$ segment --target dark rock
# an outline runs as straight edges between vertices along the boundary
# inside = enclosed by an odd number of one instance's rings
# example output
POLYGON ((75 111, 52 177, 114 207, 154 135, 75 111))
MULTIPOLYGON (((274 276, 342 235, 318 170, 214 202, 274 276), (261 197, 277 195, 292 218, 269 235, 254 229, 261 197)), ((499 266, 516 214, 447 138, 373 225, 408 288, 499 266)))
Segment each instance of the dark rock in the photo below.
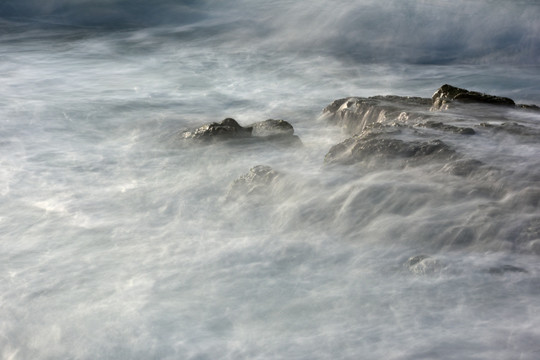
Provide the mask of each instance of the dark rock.
POLYGON ((488 273, 492 274, 493 275, 502 275, 506 273, 528 273, 528 271, 522 268, 511 265, 509 265, 505 264, 500 266, 492 267, 488 269, 488 273))
POLYGON ((213 140, 245 139, 248 138, 255 139, 258 141, 266 141, 278 145, 284 145, 288 146, 295 145, 302 145, 300 139, 294 133, 293 125, 283 120, 278 120, 270 119, 253 124, 247 127, 242 127, 233 118, 228 118, 219 123, 216 122, 204 125, 192 131, 186 131, 181 134, 182 138, 188 140, 208 141, 213 140))
POLYGON ((232 183, 227 194, 227 199, 237 198, 239 197, 258 194, 261 195, 267 192, 269 186, 277 180, 280 174, 274 170, 269 166, 259 165, 250 169, 249 172, 241 176, 232 183))
POLYGON ((350 99, 355 99, 351 97, 349 98, 345 98, 334 100, 330 105, 326 106, 323 110, 323 115, 325 114, 329 114, 333 115, 337 113, 340 108, 344 103, 350 99))
POLYGON ((509 98, 490 95, 459 88, 446 84, 445 84, 435 92, 432 98, 432 110, 444 110, 449 108, 454 102, 463 103, 474 103, 509 106, 515 106, 515 102, 509 98))
POLYGON ((439 272, 443 268, 439 261, 427 255, 418 255, 410 258, 405 262, 404 266, 411 272, 418 275, 422 275, 427 274, 439 272))
POLYGON ((204 140, 220 139, 243 138, 250 137, 252 132, 252 127, 247 127, 245 128, 241 126, 233 118, 227 118, 218 124, 216 122, 204 125, 192 131, 187 131, 182 134, 183 139, 204 140))
POLYGON ((536 130, 523 125, 521 125, 515 122, 505 122, 501 124, 481 123, 478 125, 483 128, 491 129, 497 132, 504 132, 515 135, 534 136, 540 136, 540 132, 536 130))
POLYGON ((540 111, 540 107, 536 105, 532 104, 517 104, 517 107, 525 110, 536 111, 540 111))
POLYGON ((292 125, 286 121, 280 120, 269 119, 267 120, 255 123, 250 126, 253 130, 252 132, 252 136, 257 137, 263 137, 286 136, 292 136, 294 133, 294 129, 292 125))
POLYGON ((415 126, 440 130, 442 131, 454 133, 464 135, 473 135, 476 133, 473 128, 465 127, 459 127, 430 120, 423 123, 419 123, 415 126))
POLYGON ((355 136, 344 141, 332 147, 325 157, 325 162, 330 164, 335 163, 350 164, 374 158, 391 160, 394 159, 410 160, 414 161, 422 159, 439 160, 449 160, 456 156, 456 152, 440 140, 433 140, 425 142, 417 141, 413 141, 407 142, 402 140, 390 138, 364 138, 361 136, 355 136))
POLYGON ((413 97, 387 96, 375 96, 367 98, 357 97, 352 97, 336 100, 322 110, 322 118, 342 127, 347 134, 358 134, 371 124, 378 123, 387 123, 391 121, 409 121, 412 119, 422 119, 432 116, 426 112, 421 112, 424 107, 427 111, 431 104, 431 100, 427 98, 413 97))
POLYGON ((294 135, 294 129, 292 125, 286 121, 280 120, 269 119, 267 120, 255 123, 249 126, 253 129, 252 136, 257 139, 271 142, 276 145, 291 146, 301 146, 302 142, 298 136, 294 135))

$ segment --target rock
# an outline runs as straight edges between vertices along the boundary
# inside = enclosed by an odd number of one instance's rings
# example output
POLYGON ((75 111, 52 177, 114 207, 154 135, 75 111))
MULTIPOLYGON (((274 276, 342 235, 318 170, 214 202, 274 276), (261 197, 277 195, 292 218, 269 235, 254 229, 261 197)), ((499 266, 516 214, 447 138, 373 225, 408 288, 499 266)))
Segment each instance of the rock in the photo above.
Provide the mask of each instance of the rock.
POLYGON ((495 266, 497 267, 492 267, 488 269, 488 273, 494 275, 502 275, 506 273, 528 273, 528 271, 522 268, 511 265, 505 264, 506 265, 495 266))
POLYGON ((425 142, 417 141, 407 141, 391 138, 364 138, 361 136, 356 136, 345 140, 339 144, 333 146, 325 156, 325 163, 330 164, 334 163, 349 164, 355 163, 374 158, 388 160, 404 160, 409 163, 423 159, 428 160, 449 160, 457 156, 454 150, 453 150, 441 140, 433 140, 425 142))
POLYGON ((192 131, 186 131, 182 133, 182 138, 188 140, 200 140, 204 141, 215 140, 243 139, 248 138, 256 139, 259 141, 269 141, 278 145, 300 145, 302 144, 298 136, 294 135, 294 129, 291 124, 283 120, 278 120, 270 119, 255 123, 247 127, 242 127, 233 118, 228 118, 219 123, 216 122, 204 125, 192 131))
POLYGON ((249 172, 241 176, 232 183, 227 194, 227 199, 231 199, 249 195, 264 194, 268 191, 268 187, 277 180, 280 174, 274 170, 269 166, 259 165, 250 169, 249 172))
POLYGON ((532 111, 536 111, 536 112, 540 111, 540 107, 536 105, 532 104, 517 104, 517 107, 522 109, 532 111))
POLYGON ((253 129, 250 127, 245 128, 239 125, 237 121, 231 118, 227 118, 218 124, 216 122, 204 125, 192 131, 187 131, 182 134, 183 139, 202 140, 211 140, 216 139, 216 140, 236 138, 243 138, 250 137, 253 129))
POLYGON ((499 125, 498 124, 486 123, 485 122, 479 124, 480 127, 493 130, 496 132, 503 132, 508 133, 513 135, 532 136, 536 137, 540 135, 539 131, 523 125, 521 125, 515 122, 505 122, 499 125))
POLYGON ((409 121, 413 119, 423 119, 432 115, 426 112, 420 110, 424 108, 428 110, 431 103, 430 99, 417 97, 383 96, 368 97, 370 98, 354 97, 345 98, 336 100, 322 110, 322 118, 342 127, 347 134, 357 134, 361 132, 370 125, 376 123, 386 123, 397 120, 400 121, 409 121))
POLYGON ((430 120, 423 123, 416 124, 416 126, 421 127, 430 128, 462 135, 473 135, 476 133, 473 128, 465 127, 459 127, 430 120))
POLYGON ((462 103, 474 103, 509 106, 515 106, 515 102, 509 98, 490 95, 459 88, 446 84, 445 84, 435 92, 432 98, 432 110, 445 110, 452 106, 453 102, 462 103))
POLYGON ((439 261, 427 255, 418 255, 410 258, 405 262, 404 266, 411 272, 418 275, 422 275, 426 274, 435 273, 441 271, 442 267, 439 261))
POLYGON ((292 125, 286 121, 280 120, 269 119, 267 120, 255 123, 249 126, 253 129, 252 136, 260 140, 269 141, 277 145, 292 146, 301 146, 302 142, 298 136, 294 135, 294 129, 292 125))
POLYGON ((267 120, 255 123, 250 126, 253 130, 251 135, 255 137, 292 136, 294 133, 294 129, 292 125, 286 121, 280 120, 269 119, 267 120))

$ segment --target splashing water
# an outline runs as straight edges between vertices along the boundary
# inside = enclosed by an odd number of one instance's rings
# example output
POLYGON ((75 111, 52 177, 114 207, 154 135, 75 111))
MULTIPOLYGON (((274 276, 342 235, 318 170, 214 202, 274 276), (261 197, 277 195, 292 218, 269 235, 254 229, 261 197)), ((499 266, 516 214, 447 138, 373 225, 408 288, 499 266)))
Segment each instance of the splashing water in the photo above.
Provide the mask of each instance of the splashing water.
POLYGON ((500 120, 486 110, 475 118, 444 113, 445 123, 460 126, 514 122, 532 131, 527 136, 475 126, 476 135, 466 138, 446 133, 443 142, 494 170, 481 177, 456 177, 437 171, 432 163, 404 168, 323 165, 328 149, 351 135, 319 118, 323 108, 337 98, 386 94, 428 97, 443 83, 512 98, 520 103, 540 103, 538 17, 540 10, 536 2, 428 2, 315 1, 308 6, 289 1, 261 2, 222 2, 26 1, 0 3, 0 72, 2 79, 0 102, 0 260, 1 292, 0 354, 3 359, 99 358, 112 359, 271 359, 396 359, 427 358, 538 359, 540 321, 538 299, 539 279, 538 140, 539 114, 509 109, 500 120), (304 146, 286 149, 266 143, 188 145, 179 142, 180 131, 233 116, 242 126, 270 118, 289 120, 304 146), (230 184, 255 165, 270 165, 279 175, 262 195, 227 200, 230 184))

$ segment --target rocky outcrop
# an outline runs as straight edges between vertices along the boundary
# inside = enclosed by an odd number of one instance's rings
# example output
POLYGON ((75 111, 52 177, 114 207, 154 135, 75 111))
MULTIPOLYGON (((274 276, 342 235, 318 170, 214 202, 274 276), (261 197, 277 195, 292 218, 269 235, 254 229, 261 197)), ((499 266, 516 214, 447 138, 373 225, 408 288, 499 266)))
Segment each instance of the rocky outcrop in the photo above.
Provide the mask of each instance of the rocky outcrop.
POLYGON ((407 141, 387 136, 392 132, 374 131, 368 130, 359 135, 356 135, 332 147, 326 155, 325 160, 325 164, 348 164, 378 160, 381 165, 389 161, 396 160, 398 165, 403 165, 419 163, 431 160, 449 161, 458 158, 457 153, 445 143, 437 139, 425 141, 407 141))
POLYGON ((431 100, 427 98, 413 97, 387 96, 375 96, 370 98, 354 97, 344 98, 335 101, 323 109, 322 118, 341 127, 348 134, 357 134, 363 131, 367 127, 375 123, 385 123, 396 120, 401 121, 408 121, 428 118, 432 115, 428 112, 431 100), (427 110, 424 112, 420 111, 423 107, 427 110))
POLYGON ((432 98, 432 110, 445 110, 447 109, 456 103, 472 103, 496 105, 511 106, 516 106, 515 102, 509 98, 490 95, 455 87, 447 84, 445 84, 435 92, 432 98))
POLYGON ((432 98, 408 97, 395 96, 351 97, 336 100, 323 109, 321 118, 339 126, 351 137, 332 147, 325 156, 325 164, 348 164, 366 162, 372 159, 382 160, 379 164, 385 164, 392 160, 401 165, 418 164, 436 160, 446 164, 440 170, 449 174, 462 177, 477 173, 479 169, 490 170, 482 162, 457 153, 450 144, 458 142, 456 135, 474 136, 478 132, 486 133, 484 129, 516 135, 526 136, 535 140, 540 133, 535 129, 507 121, 514 113, 504 110, 509 108, 513 111, 523 109, 528 111, 535 110, 535 106, 516 105, 512 99, 475 92, 445 84, 436 91, 432 98), (481 111, 474 111, 479 107, 471 107, 466 104, 482 104, 481 111))
MULTIPOLYGON (((438 89, 431 98, 393 96, 349 97, 336 100, 323 109, 321 118, 341 127, 345 133, 351 135, 358 134, 373 124, 380 123, 386 124, 395 121, 419 127, 423 127, 466 135, 472 135, 476 132, 470 127, 460 127, 447 124, 448 118, 441 110, 447 110, 452 109, 456 111, 455 116, 470 115, 473 108, 465 106, 470 104, 495 105, 491 109, 495 114, 505 107, 509 108, 533 111, 539 111, 538 106, 517 104, 510 98, 485 94, 456 87, 451 85, 445 84, 438 89), (466 110, 460 113, 462 109, 466 110)), ((487 109, 483 108, 484 114, 487 109)))
POLYGON ((227 118, 220 122, 214 122, 200 127, 191 131, 183 131, 182 138, 186 140, 211 141, 216 141, 236 139, 244 139, 248 138, 255 139, 259 141, 269 141, 286 145, 301 145, 301 141, 294 133, 294 129, 292 125, 286 121, 270 119, 252 124, 246 127, 242 127, 237 121, 231 118, 227 118))

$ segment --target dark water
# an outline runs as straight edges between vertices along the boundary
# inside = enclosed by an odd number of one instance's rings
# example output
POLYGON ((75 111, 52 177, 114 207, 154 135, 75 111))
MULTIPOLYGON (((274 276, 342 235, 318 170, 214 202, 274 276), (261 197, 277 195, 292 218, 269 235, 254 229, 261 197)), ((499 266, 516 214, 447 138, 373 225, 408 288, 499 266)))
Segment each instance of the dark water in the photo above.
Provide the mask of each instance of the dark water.
POLYGON ((540 243, 538 113, 514 110, 492 113, 489 108, 469 116, 447 117, 445 123, 476 128, 476 136, 439 135, 450 147, 495 169, 484 176, 460 177, 439 171, 434 162, 399 169, 382 166, 322 166, 326 152, 349 135, 319 118, 323 108, 337 98, 386 94, 428 97, 443 83, 512 98, 519 103, 540 103, 538 3, 531 1, 388 1, 315 1, 305 4, 289 1, 7 1, 0 2, 0 239, 0 352, 2 359, 319 359, 404 359, 419 358, 538 359, 540 322, 538 249, 540 243), (304 146, 292 149, 257 144, 182 146, 175 136, 180 130, 232 116, 244 125, 270 118, 282 118, 292 123, 304 146), (284 175, 262 198, 225 201, 230 183, 257 164, 267 164, 284 175), (525 135, 477 126, 483 121, 495 125, 512 121, 529 129, 525 135), (408 270, 407 258, 423 254, 432 258, 408 270))

